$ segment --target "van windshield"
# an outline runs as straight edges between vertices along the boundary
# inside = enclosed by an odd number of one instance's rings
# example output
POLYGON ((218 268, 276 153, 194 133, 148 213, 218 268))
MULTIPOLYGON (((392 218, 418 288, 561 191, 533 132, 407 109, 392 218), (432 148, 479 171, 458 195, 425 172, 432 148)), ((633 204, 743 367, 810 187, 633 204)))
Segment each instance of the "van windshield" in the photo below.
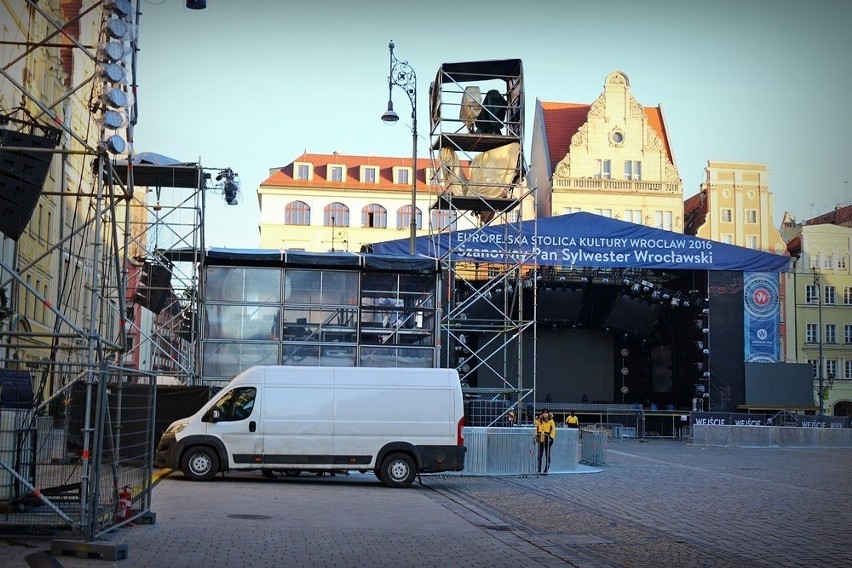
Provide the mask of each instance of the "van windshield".
POLYGON ((252 413, 256 396, 256 387, 241 387, 232 390, 224 394, 217 402, 213 408, 219 412, 218 421, 236 421, 248 418, 252 413))

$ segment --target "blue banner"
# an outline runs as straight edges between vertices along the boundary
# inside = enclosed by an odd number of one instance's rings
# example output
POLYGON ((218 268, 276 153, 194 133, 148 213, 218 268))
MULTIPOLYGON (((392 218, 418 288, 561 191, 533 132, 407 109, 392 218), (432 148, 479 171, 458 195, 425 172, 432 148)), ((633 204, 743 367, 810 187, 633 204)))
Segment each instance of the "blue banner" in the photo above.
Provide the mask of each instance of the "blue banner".
MULTIPOLYGON (((578 267, 717 270, 768 272, 785 272, 789 264, 789 257, 769 253, 582 212, 537 220, 505 225, 495 224, 480 228, 449 232, 416 238, 416 253, 444 260, 498 263, 517 263, 566 268, 578 267)), ((370 244, 367 248, 376 253, 387 254, 409 254, 409 239, 370 244)))
POLYGON ((774 363, 779 362, 780 354, 780 306, 778 274, 761 272, 745 272, 744 277, 743 297, 744 303, 744 318, 745 362, 774 363))

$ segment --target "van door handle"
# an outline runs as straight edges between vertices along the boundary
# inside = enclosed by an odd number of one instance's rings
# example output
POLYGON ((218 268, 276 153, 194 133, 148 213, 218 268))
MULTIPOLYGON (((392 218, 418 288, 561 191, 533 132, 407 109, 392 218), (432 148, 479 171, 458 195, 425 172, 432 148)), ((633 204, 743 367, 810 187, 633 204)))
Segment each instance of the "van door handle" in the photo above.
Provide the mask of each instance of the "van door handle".
POLYGON ((256 432, 257 425, 255 421, 250 421, 249 424, 249 431, 252 432, 256 432))

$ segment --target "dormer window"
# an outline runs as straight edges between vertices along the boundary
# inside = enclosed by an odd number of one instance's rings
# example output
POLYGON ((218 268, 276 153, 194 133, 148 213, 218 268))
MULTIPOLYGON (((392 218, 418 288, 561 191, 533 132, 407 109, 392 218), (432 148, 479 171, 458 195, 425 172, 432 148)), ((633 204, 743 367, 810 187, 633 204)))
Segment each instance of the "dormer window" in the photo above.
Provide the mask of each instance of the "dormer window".
POLYGON ((406 185, 411 183, 411 168, 403 167, 393 167, 394 179, 394 183, 402 185, 406 185))
POLYGON ((374 184, 378 182, 378 166, 361 166, 361 182, 363 183, 374 184))
POLYGON ((345 177, 345 166, 336 164, 329 164, 328 167, 328 181, 335 182, 343 182, 345 177))
POLYGON ((295 179, 299 180, 303 180, 307 181, 312 179, 313 168, 311 163, 294 163, 295 179))

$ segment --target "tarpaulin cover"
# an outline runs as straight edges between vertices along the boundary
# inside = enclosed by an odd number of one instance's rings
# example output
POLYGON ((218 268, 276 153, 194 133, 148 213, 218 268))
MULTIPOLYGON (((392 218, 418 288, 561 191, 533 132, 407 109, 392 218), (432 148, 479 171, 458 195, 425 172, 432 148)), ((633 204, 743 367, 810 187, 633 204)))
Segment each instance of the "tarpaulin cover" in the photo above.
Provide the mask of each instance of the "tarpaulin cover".
MULTIPOLYGON (((472 229, 416 238, 416 253, 444 259, 451 252, 451 260, 511 264, 536 260, 539 265, 566 268, 576 267, 661 269, 772 272, 786 272, 790 257, 773 254, 609 218, 585 212, 580 212, 538 220, 537 232, 534 221, 503 225, 493 225, 478 230, 472 229)), ((409 240, 402 239, 370 245, 371 252, 383 254, 409 254, 409 240)))

